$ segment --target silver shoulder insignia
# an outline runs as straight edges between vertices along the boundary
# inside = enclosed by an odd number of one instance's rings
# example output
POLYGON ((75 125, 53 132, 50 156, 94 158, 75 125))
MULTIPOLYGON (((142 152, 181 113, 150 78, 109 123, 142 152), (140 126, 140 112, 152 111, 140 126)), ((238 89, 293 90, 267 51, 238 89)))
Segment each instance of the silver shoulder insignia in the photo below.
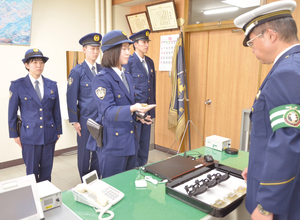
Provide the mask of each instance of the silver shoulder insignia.
POLYGON ((70 77, 69 76, 68 83, 70 87, 73 82, 73 78, 71 77, 70 77))
POLYGON ((99 99, 103 100, 105 97, 106 93, 106 89, 102 87, 98 87, 95 91, 96 94, 99 99))

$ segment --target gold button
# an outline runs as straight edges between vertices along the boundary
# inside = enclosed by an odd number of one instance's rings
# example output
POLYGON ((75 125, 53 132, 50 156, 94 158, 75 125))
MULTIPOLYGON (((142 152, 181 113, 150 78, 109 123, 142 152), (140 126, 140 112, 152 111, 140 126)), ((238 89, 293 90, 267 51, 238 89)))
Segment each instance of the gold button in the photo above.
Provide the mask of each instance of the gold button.
POLYGON ((41 128, 43 128, 42 124, 40 127, 41 128))
POLYGON ((136 87, 134 86, 133 86, 134 88, 136 87))
POLYGON ((150 81, 147 82, 150 83, 150 81))
POLYGON ((132 123, 133 123, 133 121, 129 121, 132 123))
POLYGON ((54 127, 53 123, 51 126, 52 127, 54 127))
POLYGON ((251 111, 254 112, 254 108, 252 107, 251 111))
POLYGON ((40 108, 39 111, 42 111, 42 108, 40 108))
POLYGON ((88 84, 85 85, 88 86, 88 84))
POLYGON ((54 100, 54 97, 52 97, 52 100, 54 100))
POLYGON ((150 97, 149 98, 150 100, 150 97))
POLYGON ((140 76, 139 74, 138 77, 140 76))
POLYGON ((133 134, 133 131, 130 131, 131 134, 133 134))
POLYGON ((27 100, 27 97, 23 98, 26 100, 27 100))
POLYGON ((115 135, 118 136, 119 135, 117 131, 115 135))
POLYGON ((118 95, 118 99, 119 98, 122 96, 118 95))
POLYGON ((44 118, 40 117, 40 121, 41 120, 44 118))
POLYGON ((29 128, 28 124, 26 127, 27 128, 29 128))
POLYGON ((150 89, 147 90, 150 91, 150 89))
POLYGON ((136 92, 135 95, 136 96, 137 96, 136 92))

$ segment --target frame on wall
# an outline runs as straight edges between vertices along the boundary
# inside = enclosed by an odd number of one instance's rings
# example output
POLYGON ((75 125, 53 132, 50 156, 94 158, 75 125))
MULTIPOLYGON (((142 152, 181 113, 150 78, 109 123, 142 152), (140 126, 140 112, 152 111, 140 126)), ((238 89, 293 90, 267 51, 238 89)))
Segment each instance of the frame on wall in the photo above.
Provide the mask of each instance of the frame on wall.
POLYGON ((151 26, 153 32, 163 31, 170 30, 178 30, 179 28, 177 24, 177 14, 174 1, 173 0, 170 0, 166 1, 152 4, 146 5, 147 10, 151 26))
POLYGON ((144 12, 140 12, 126 15, 127 22, 129 26, 131 33, 133 34, 137 32, 145 29, 149 29, 151 30, 149 23, 149 19, 147 15, 146 11, 142 11, 144 12))

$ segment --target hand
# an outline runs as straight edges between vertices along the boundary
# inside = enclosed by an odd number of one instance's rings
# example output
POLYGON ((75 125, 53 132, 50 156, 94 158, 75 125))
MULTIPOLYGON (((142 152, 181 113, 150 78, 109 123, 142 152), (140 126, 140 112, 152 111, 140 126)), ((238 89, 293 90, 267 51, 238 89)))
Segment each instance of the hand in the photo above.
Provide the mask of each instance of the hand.
POLYGON ((15 137, 17 138, 14 138, 15 143, 17 143, 22 149, 22 143, 21 145, 20 137, 15 137))
POLYGON ((74 124, 73 122, 73 125, 76 131, 81 138, 81 126, 79 122, 75 122, 74 124))
POLYGON ((60 137, 60 135, 57 135, 58 137, 57 141, 56 139, 56 144, 59 139, 60 137))
POLYGON ((244 179, 247 180, 248 167, 246 167, 242 173, 243 174, 241 174, 244 179))
POLYGON ((271 212, 271 214, 266 216, 266 215, 261 214, 258 209, 258 207, 256 207, 256 208, 253 212, 251 216, 251 219, 254 220, 273 220, 273 215, 271 212))
POLYGON ((153 108, 157 106, 154 104, 149 105, 147 104, 136 103, 136 104, 130 106, 130 109, 132 113, 136 111, 143 113, 145 113, 152 109, 153 108))
POLYGON ((151 125, 153 121, 152 120, 150 115, 149 115, 144 119, 138 119, 144 124, 151 125))

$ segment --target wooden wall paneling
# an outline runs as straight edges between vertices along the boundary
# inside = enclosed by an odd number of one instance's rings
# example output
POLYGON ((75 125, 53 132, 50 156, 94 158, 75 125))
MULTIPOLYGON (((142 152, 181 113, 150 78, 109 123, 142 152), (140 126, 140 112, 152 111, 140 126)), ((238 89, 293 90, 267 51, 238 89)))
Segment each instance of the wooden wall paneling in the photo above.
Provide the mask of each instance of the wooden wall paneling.
POLYGON ((70 72, 73 67, 73 64, 74 54, 77 53, 77 61, 78 63, 82 63, 85 59, 85 55, 83 51, 66 51, 67 68, 67 75, 66 73, 67 79, 68 79, 70 72))
POLYGON ((188 80, 188 91, 189 97, 190 115, 190 119, 193 123, 197 129, 195 129, 193 125, 190 125, 191 135, 191 148, 194 149, 203 146, 205 144, 200 136, 197 131, 198 130, 202 136, 205 140, 204 134, 205 116, 205 104, 204 104, 206 96, 207 67, 208 57, 208 32, 194 32, 189 34, 189 45, 188 52, 189 62, 187 63, 188 67, 189 65, 187 74, 188 80))
POLYGON ((211 105, 206 105, 205 126, 205 136, 216 135, 226 137, 231 139, 232 147, 239 148, 242 109, 251 107, 257 91, 257 85, 259 70, 259 62, 253 54, 250 48, 246 48, 242 46, 242 43, 244 36, 242 32, 232 33, 232 30, 222 30, 218 31, 209 31, 209 37, 208 60, 207 83, 207 94, 206 99, 211 99, 211 105))

